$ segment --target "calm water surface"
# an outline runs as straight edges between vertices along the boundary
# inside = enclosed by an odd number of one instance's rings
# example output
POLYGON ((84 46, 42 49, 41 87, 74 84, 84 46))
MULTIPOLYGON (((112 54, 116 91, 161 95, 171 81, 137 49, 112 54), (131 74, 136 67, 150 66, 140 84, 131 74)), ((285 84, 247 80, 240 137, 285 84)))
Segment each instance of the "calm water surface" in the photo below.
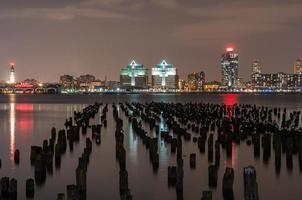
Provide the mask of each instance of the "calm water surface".
MULTIPOLYGON (((199 102, 222 103, 229 105, 236 103, 284 107, 297 110, 302 110, 302 95, 298 94, 265 95, 215 94, 158 94, 150 95, 128 94, 108 95, 89 95, 85 96, 73 95, 41 95, 37 96, 25 95, 10 95, 0 96, 0 157, 2 161, 2 167, 0 171, 0 177, 7 176, 16 178, 18 182, 18 199, 25 199, 25 180, 34 176, 34 170, 29 161, 30 145, 41 145, 44 139, 49 138, 51 127, 62 128, 67 117, 72 116, 74 110, 82 110, 86 105, 96 101, 106 103, 131 101, 140 102, 152 101, 175 102, 199 102), (14 149, 20 149, 21 159, 19 165, 15 165, 13 158, 14 149)), ((292 171, 287 171, 285 157, 282 157, 281 173, 277 175, 275 171, 273 150, 269 164, 264 164, 261 159, 254 159, 252 146, 248 147, 243 143, 239 145, 233 145, 232 156, 229 160, 225 158, 225 153, 221 152, 221 164, 219 169, 218 184, 216 189, 210 188, 214 193, 214 199, 222 199, 222 178, 226 166, 234 167, 235 173, 234 193, 236 199, 243 199, 243 166, 254 165, 257 171, 257 177, 260 199, 301 199, 302 173, 299 172, 298 157, 294 156, 294 166, 292 171)), ((124 120, 125 143, 129 186, 134 199, 143 199, 147 200, 158 199, 176 199, 176 193, 174 188, 169 188, 167 181, 167 167, 175 164, 175 155, 171 155, 169 146, 161 142, 159 146, 160 165, 157 173, 153 173, 152 166, 149 160, 149 154, 138 137, 136 137, 127 121, 124 120)), ((115 158, 115 142, 114 138, 115 124, 112 117, 112 109, 109 105, 108 122, 108 128, 102 130, 102 142, 100 146, 93 145, 93 149, 87 173, 87 199, 119 199, 119 168, 115 158)), ((184 164, 184 199, 200 199, 202 191, 210 189, 208 185, 208 163, 206 154, 200 154, 196 144, 189 142, 183 142, 184 164), (189 153, 197 153, 197 166, 195 170, 191 170, 189 166, 189 153)), ((80 155, 85 147, 83 135, 83 139, 75 145, 72 154, 68 149, 62 158, 61 169, 54 169, 53 175, 48 175, 44 185, 37 186, 35 199, 56 199, 57 193, 65 192, 66 185, 75 183, 75 169, 80 155)), ((94 123, 99 121, 99 116, 94 119, 94 123)), ((123 112, 119 115, 124 118, 123 112)))

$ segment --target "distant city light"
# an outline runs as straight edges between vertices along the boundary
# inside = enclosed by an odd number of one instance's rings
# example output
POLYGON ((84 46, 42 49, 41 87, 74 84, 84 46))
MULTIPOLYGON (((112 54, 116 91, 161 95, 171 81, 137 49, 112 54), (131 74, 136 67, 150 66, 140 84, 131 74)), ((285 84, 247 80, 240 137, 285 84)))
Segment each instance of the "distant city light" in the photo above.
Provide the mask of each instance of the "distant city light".
POLYGON ((234 48, 230 47, 229 46, 226 50, 228 51, 226 52, 230 52, 234 50, 234 48))
POLYGON ((19 83, 21 84, 17 84, 16 83, 15 88, 31 88, 35 87, 31 84, 25 83, 19 83))

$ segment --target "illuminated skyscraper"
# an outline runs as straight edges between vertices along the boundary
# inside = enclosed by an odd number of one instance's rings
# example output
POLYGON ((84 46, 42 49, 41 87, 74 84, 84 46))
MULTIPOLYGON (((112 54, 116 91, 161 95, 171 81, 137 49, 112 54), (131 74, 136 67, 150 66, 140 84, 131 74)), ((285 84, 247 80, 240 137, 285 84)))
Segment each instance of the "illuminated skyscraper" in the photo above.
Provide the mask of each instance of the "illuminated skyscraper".
POLYGON ((16 83, 15 74, 15 64, 14 63, 10 63, 11 66, 10 71, 9 83, 11 84, 15 84, 16 83))
POLYGON ((259 60, 254 60, 254 62, 253 62, 251 67, 252 67, 251 79, 252 85, 253 87, 254 85, 254 87, 259 85, 261 80, 261 68, 262 68, 261 64, 259 60))
POLYGON ((238 70, 239 66, 238 53, 235 52, 233 48, 227 48, 225 53, 221 56, 221 81, 223 86, 233 87, 237 87, 238 83, 238 70))
POLYGON ((178 79, 177 70, 172 64, 168 64, 164 59, 160 64, 158 64, 153 68, 152 69, 152 85, 153 89, 177 89, 178 87, 178 79))
POLYGON ((140 64, 137 63, 133 60, 130 64, 125 67, 121 69, 120 76, 120 83, 122 88, 131 89, 143 89, 147 88, 148 84, 148 71, 145 67, 144 69, 144 65, 140 64))
POLYGON ((297 74, 302 74, 302 59, 297 59, 296 63, 294 65, 294 73, 297 74))

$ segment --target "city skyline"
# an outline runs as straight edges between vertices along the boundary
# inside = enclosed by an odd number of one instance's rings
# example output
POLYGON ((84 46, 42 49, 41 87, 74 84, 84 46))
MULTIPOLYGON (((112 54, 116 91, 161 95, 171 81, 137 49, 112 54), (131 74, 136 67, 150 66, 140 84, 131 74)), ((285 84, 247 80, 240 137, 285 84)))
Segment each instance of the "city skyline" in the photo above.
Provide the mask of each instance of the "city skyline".
POLYGON ((225 47, 232 43, 240 53, 240 65, 239 76, 246 80, 250 75, 250 65, 254 59, 259 59, 264 67, 266 73, 277 71, 292 72, 294 61, 301 57, 302 48, 298 42, 302 29, 299 25, 302 17, 301 11, 302 3, 296 0, 286 1, 277 0, 245 2, 235 1, 227 2, 207 1, 199 2, 176 0, 161 1, 157 0, 147 1, 133 1, 129 3, 122 0, 105 0, 71 1, 67 0, 46 2, 31 0, 24 2, 20 1, 6 1, 2 3, 0 10, 0 18, 3 29, 0 34, 0 79, 6 79, 7 64, 11 61, 16 61, 19 80, 31 76, 34 71, 35 78, 42 80, 56 81, 59 75, 71 71, 76 75, 87 73, 95 74, 104 79, 106 73, 108 79, 118 80, 119 71, 121 66, 133 59, 137 60, 149 68, 160 59, 165 59, 177 65, 180 77, 185 77, 188 71, 205 71, 209 80, 219 80, 219 58, 225 47), (51 69, 46 73, 46 69, 51 69))
MULTIPOLYGON (((297 58, 293 64, 289 72, 285 71, 272 71, 268 72, 267 70, 261 70, 266 67, 264 66, 262 61, 258 59, 255 59, 250 63, 247 77, 243 79, 246 82, 252 81, 253 77, 254 64, 257 63, 260 65, 261 71, 260 73, 287 73, 291 74, 292 73, 296 74, 297 73, 301 73, 302 69, 302 58, 297 58)), ((18 78, 18 73, 15 72, 16 62, 9 62, 9 71, 6 72, 6 78, 0 80, 2 81, 11 82, 11 75, 7 79, 7 73, 11 74, 12 66, 13 68, 14 78, 16 82, 21 82, 24 80, 32 78, 42 82, 58 82, 58 77, 63 74, 72 76, 77 77, 84 75, 89 75, 93 73, 86 72, 80 73, 64 72, 61 74, 58 74, 57 80, 42 80, 32 76, 21 78, 23 79, 18 78)), ((237 68, 236 70, 238 74, 236 80, 241 79, 240 73, 241 67, 240 62, 239 54, 238 50, 234 48, 234 45, 230 46, 227 46, 221 54, 219 62, 220 65, 218 70, 219 72, 219 77, 215 77, 214 79, 207 79, 208 82, 217 81, 223 83, 222 79, 223 75, 221 73, 223 72, 222 67, 224 56, 230 53, 235 53, 237 57, 236 60, 237 64, 237 68)), ((120 66, 118 74, 116 79, 108 79, 108 78, 107 74, 101 74, 104 76, 102 77, 97 74, 93 75, 99 80, 103 80, 107 79, 107 80, 120 81, 120 70, 124 68, 120 66)), ((143 64, 137 64, 134 59, 125 67, 131 67, 132 64, 135 63, 135 65, 141 65, 146 70, 151 72, 153 68, 154 64, 152 66, 148 67, 143 64)), ((183 76, 178 75, 180 79, 184 79, 191 73, 197 73, 198 71, 185 71, 183 76)), ((164 58, 161 62, 167 62, 164 58)), ((198 70, 208 73, 202 69, 198 70)), ((177 66, 177 72, 179 69, 177 66)), ((147 76, 149 76, 148 74, 147 72, 147 76)))

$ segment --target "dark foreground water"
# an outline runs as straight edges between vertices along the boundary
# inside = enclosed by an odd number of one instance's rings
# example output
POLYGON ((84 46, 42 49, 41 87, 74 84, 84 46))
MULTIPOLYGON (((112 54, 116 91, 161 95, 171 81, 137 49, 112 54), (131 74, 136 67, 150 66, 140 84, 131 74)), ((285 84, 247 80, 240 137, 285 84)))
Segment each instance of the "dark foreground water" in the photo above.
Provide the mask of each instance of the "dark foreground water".
MULTIPOLYGON (((50 137, 50 129, 54 126, 58 129, 62 128, 67 117, 72 116, 74 110, 82 110, 86 105, 96 101, 106 103, 131 101, 140 102, 152 101, 173 102, 197 102, 222 103, 229 105, 236 103, 284 107, 297 110, 302 110, 302 95, 296 94, 245 95, 235 94, 155 94, 151 95, 129 94, 109 94, 105 95, 91 95, 83 96, 75 95, 71 96, 65 95, 43 95, 39 96, 23 95, 12 95, 0 96, 0 157, 2 164, 0 171, 0 177, 7 176, 18 179, 18 199, 25 199, 25 180, 34 176, 34 170, 29 163, 30 145, 41 145, 43 140, 50 137), (13 156, 15 149, 20 149, 21 158, 19 166, 14 163, 13 156)), ((281 173, 277 175, 275 171, 274 158, 273 152, 270 161, 266 164, 262 162, 261 155, 259 160, 253 158, 253 147, 249 147, 244 143, 237 145, 233 144, 231 160, 225 157, 225 153, 221 153, 221 162, 218 177, 218 184, 216 189, 208 188, 208 163, 206 154, 200 154, 197 146, 190 142, 183 142, 184 164, 184 199, 200 199, 203 190, 213 190, 214 199, 222 199, 222 178, 226 165, 234 168, 235 174, 234 191, 235 199, 243 199, 244 188, 243 183, 243 166, 254 165, 257 171, 258 188, 260 199, 302 199, 302 174, 299 170, 298 157, 294 156, 293 170, 287 171, 285 157, 282 157, 281 173), (189 153, 197 153, 197 169, 191 170, 189 164, 189 153)), ((160 165, 157 173, 153 173, 152 166, 149 160, 149 155, 139 138, 135 135, 125 119, 124 122, 125 142, 129 187, 135 199, 143 200, 160 199, 176 199, 176 193, 174 188, 169 188, 167 178, 167 167, 175 164, 175 155, 171 155, 169 147, 162 142, 159 146, 160 165)), ((93 150, 87 172, 87 199, 119 199, 119 167, 115 157, 115 142, 114 138, 115 124, 112 117, 112 109, 109 105, 108 122, 108 128, 102 130, 102 142, 100 146, 93 145, 93 150)), ((62 160, 60 169, 54 169, 53 174, 47 177, 45 184, 36 187, 35 199, 56 199, 57 193, 66 192, 66 185, 75 183, 75 169, 78 162, 78 158, 83 151, 85 144, 83 138, 74 148, 72 154, 67 150, 62 160)), ((97 116, 95 122, 100 121, 97 116)), ((120 117, 124 118, 122 112, 120 117)))

